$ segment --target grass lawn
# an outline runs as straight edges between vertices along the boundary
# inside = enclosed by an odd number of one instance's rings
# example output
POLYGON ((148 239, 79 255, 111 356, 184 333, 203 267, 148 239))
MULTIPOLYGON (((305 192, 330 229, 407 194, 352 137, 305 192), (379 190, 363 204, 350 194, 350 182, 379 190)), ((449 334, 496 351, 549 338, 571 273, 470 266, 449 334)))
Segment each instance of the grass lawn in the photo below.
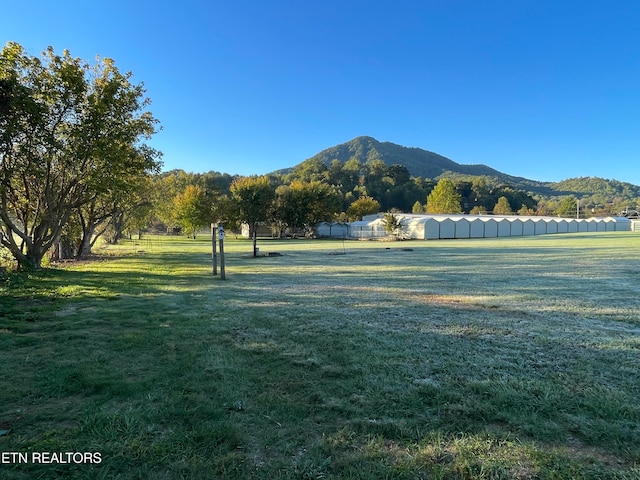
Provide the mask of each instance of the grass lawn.
POLYGON ((295 240, 258 242, 262 252, 280 252, 281 256, 250 258, 251 242, 226 239, 226 281, 211 275, 210 241, 158 236, 103 249, 97 261, 67 265, 36 274, 0 277, 0 478, 5 479, 547 479, 640 479, 640 235, 628 231, 493 239, 395 242, 356 242, 295 240), (36 463, 43 453, 87 452, 101 463, 36 463))

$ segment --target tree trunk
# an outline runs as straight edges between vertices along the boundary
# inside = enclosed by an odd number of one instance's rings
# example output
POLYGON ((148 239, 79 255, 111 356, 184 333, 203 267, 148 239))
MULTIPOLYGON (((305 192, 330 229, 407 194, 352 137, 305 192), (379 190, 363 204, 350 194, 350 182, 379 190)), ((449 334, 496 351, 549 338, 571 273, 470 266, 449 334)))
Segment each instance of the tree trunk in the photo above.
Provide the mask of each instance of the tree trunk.
POLYGON ((257 236, 256 227, 254 224, 253 233, 253 257, 257 257, 258 256, 257 253, 258 252, 257 247, 257 236))
POLYGON ((121 213, 117 215, 113 225, 115 232, 113 238, 114 239, 113 244, 117 244, 119 240, 123 237, 123 232, 125 225, 125 215, 121 213))
POLYGON ((50 259, 53 261, 59 261, 63 259, 63 253, 62 242, 60 238, 58 238, 54 243, 53 248, 50 255, 50 259))
POLYGON ((91 240, 95 230, 95 227, 93 225, 83 228, 83 234, 78 250, 76 257, 78 259, 85 259, 89 257, 92 253, 92 244, 91 240))
POLYGON ((2 245, 8 248, 14 258, 18 263, 19 270, 33 271, 42 269, 42 260, 49 249, 60 235, 61 228, 57 228, 56 231, 51 232, 48 223, 44 222, 40 223, 33 231, 31 235, 29 235, 19 229, 7 215, 0 215, 1 219, 8 228, 2 232, 2 245), (14 233, 20 237, 20 243, 18 244, 14 236, 14 233))
POLYGON ((30 249, 25 253, 20 252, 17 254, 13 252, 15 258, 18 262, 18 269, 25 271, 37 271, 42 269, 42 260, 46 251, 37 247, 35 247, 30 249))
POLYGON ((91 246, 92 248, 91 238, 95 230, 96 226, 92 213, 94 212, 93 205, 86 218, 82 211, 78 212, 80 223, 82 230, 82 235, 80 241, 77 245, 76 259, 81 259, 86 258, 91 255, 91 246))

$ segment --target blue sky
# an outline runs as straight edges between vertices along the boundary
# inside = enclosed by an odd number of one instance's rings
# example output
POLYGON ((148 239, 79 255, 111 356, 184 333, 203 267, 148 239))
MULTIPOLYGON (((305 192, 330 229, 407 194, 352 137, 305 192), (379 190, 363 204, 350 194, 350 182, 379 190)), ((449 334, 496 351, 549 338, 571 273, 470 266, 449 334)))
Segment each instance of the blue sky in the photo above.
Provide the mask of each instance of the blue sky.
POLYGON ((105 0, 32 0, 23 2, 3 2, 0 29, 2 44, 15 40, 35 56, 49 45, 92 62, 96 55, 113 58, 120 70, 133 72, 135 81, 143 82, 152 101, 151 110, 164 129, 149 143, 163 152, 164 169, 180 168, 194 172, 217 171, 235 174, 261 174, 294 165, 324 149, 362 135, 436 152, 462 164, 484 164, 509 174, 544 181, 558 181, 569 177, 596 176, 640 184, 640 2, 633 0, 390 0, 224 0, 165 2, 105 0))

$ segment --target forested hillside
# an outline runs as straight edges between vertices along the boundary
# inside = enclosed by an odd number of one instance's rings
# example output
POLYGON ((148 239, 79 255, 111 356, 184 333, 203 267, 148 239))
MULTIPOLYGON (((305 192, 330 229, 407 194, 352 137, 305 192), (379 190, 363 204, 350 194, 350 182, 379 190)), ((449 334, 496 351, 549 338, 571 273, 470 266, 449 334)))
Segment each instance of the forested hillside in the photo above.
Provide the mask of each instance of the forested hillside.
POLYGON ((313 163, 321 162, 329 166, 334 159, 344 163, 354 158, 362 163, 373 160, 380 160, 389 166, 396 164, 404 165, 412 176, 435 180, 444 177, 469 181, 472 177, 483 176, 495 184, 503 184, 538 195, 547 196, 574 194, 603 195, 628 199, 640 197, 640 187, 619 181, 587 177, 569 179, 556 183, 539 181, 510 175, 481 164, 470 165, 460 164, 439 154, 418 148, 411 148, 388 142, 380 142, 371 137, 361 136, 350 141, 324 150, 304 161, 313 163))
POLYGON ((585 194, 597 198, 602 202, 608 201, 612 199, 628 199, 640 197, 640 186, 615 180, 609 180, 597 177, 582 177, 568 179, 552 184, 552 189, 560 195, 567 194, 585 194))
POLYGON ((324 150, 293 168, 274 173, 280 174, 302 169, 308 166, 322 164, 329 167, 336 161, 344 164, 350 161, 357 161, 364 165, 373 161, 381 161, 388 166, 401 165, 407 169, 411 176, 425 180, 437 181, 441 178, 449 178, 458 183, 463 182, 472 183, 476 177, 483 177, 486 183, 494 187, 505 186, 528 193, 541 201, 554 203, 560 197, 571 195, 593 205, 608 205, 614 211, 620 206, 634 206, 640 198, 640 186, 634 185, 616 180, 588 177, 568 179, 561 182, 541 182, 536 180, 513 176, 484 165, 466 165, 457 163, 439 154, 418 148, 410 148, 388 142, 380 142, 371 137, 361 136, 350 141, 324 150))
POLYGON ((513 177, 501 173, 485 165, 461 165, 441 155, 418 148, 410 148, 387 142, 380 142, 371 137, 361 136, 350 141, 324 150, 309 159, 312 162, 319 161, 328 166, 332 161, 336 159, 343 163, 353 159, 363 163, 381 159, 388 167, 397 164, 405 166, 412 176, 432 179, 436 179, 446 172, 453 172, 465 175, 497 177, 511 180, 513 177))

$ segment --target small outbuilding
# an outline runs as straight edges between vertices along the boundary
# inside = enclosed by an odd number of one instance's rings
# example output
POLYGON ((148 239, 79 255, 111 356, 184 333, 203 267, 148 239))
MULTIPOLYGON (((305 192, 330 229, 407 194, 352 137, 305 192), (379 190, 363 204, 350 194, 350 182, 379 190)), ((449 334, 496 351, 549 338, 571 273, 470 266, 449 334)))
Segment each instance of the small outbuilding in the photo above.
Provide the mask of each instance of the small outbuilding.
POLYGON ((348 236, 349 224, 344 222, 321 222, 315 226, 315 233, 317 237, 344 238, 348 236))

